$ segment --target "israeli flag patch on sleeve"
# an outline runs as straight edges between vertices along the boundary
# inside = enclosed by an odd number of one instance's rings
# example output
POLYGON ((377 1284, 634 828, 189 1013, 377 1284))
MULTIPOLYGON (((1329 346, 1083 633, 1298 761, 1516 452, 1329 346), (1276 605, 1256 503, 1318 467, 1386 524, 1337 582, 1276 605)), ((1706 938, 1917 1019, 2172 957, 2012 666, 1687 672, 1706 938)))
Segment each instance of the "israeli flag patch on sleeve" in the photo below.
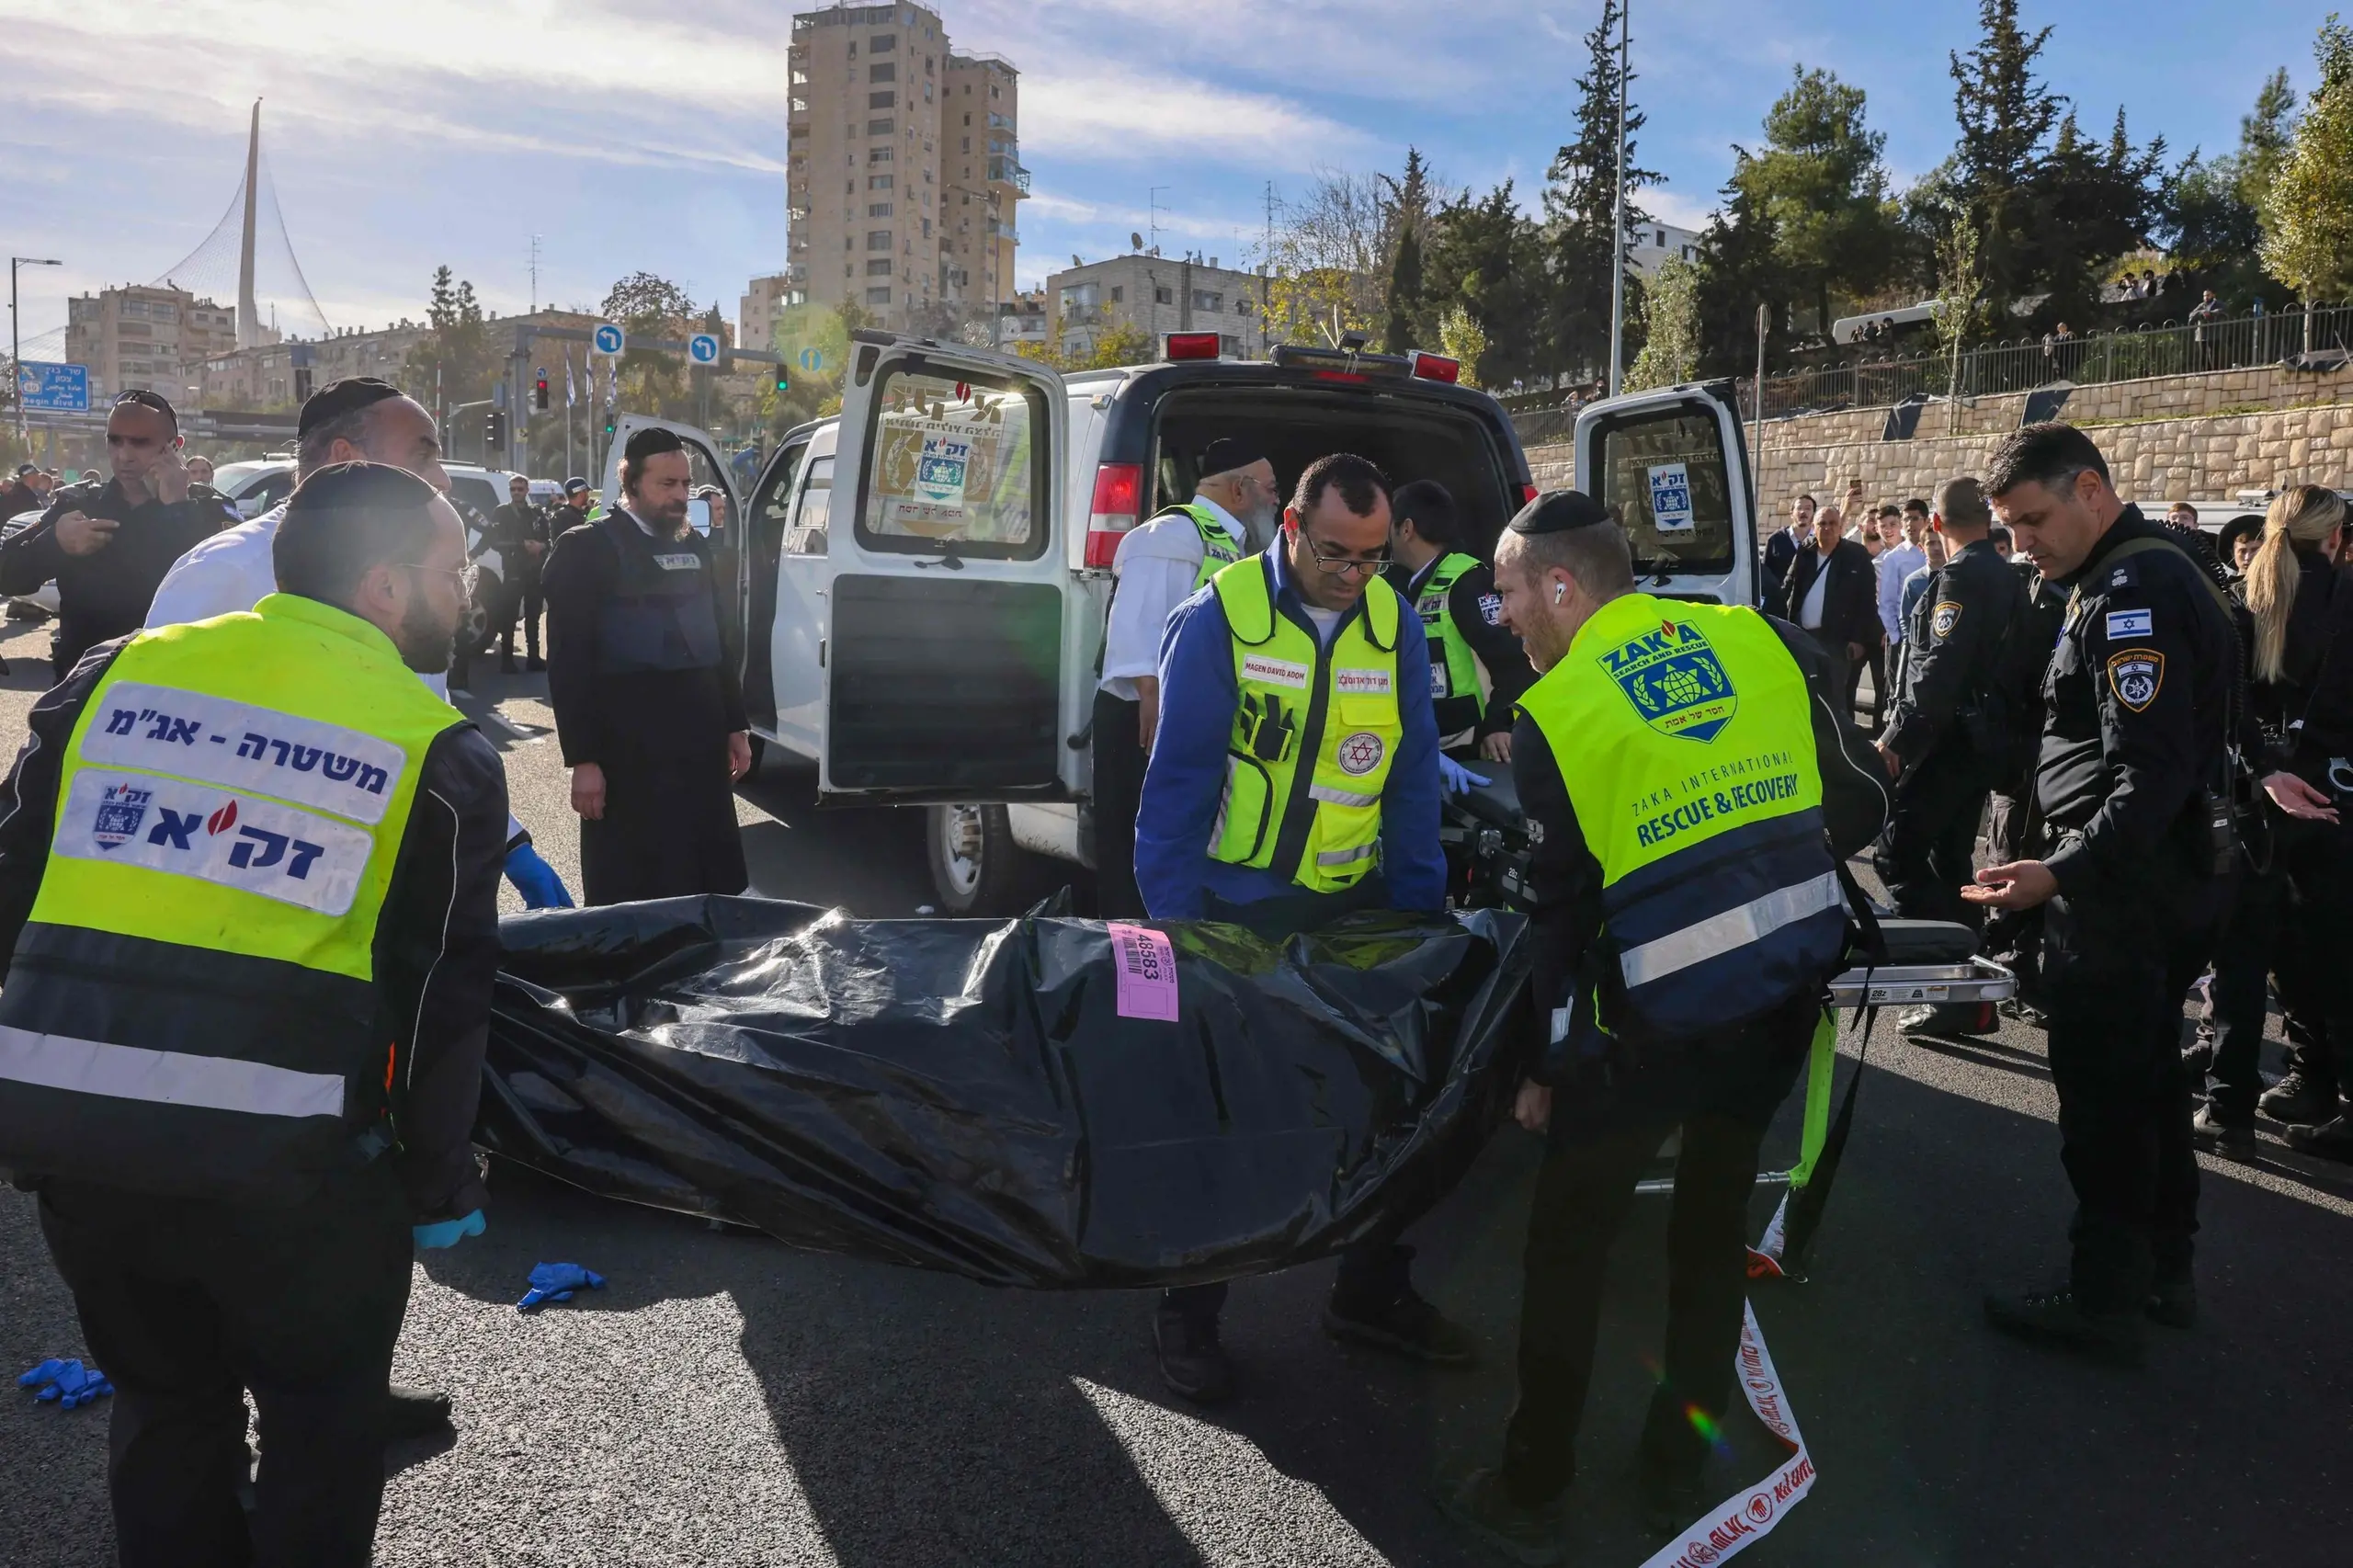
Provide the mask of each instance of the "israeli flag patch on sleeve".
POLYGON ((2148 608, 2109 611, 2105 618, 2105 635, 2110 641, 2138 637, 2146 637, 2154 634, 2153 613, 2148 608))

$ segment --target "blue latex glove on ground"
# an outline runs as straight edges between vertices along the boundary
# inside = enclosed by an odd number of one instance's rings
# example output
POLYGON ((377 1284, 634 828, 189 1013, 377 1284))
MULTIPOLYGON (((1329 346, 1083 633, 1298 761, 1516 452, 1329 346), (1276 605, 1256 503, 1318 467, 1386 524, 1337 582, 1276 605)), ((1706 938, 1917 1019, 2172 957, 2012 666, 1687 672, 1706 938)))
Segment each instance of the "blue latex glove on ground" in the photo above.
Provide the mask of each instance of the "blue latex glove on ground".
POLYGON ((534 1267, 529 1274, 530 1288, 517 1304, 517 1311, 533 1312, 548 1301, 569 1301, 578 1289, 602 1290, 607 1283, 604 1278, 574 1263, 542 1263, 534 1267))
POLYGON ((415 1245, 424 1251, 453 1247, 463 1238, 483 1234, 487 1226, 483 1210, 475 1210, 462 1218, 412 1227, 415 1245))
POLYGON ((519 844, 508 853, 505 862, 505 874, 530 909, 574 908, 575 903, 557 874, 529 843, 519 844))
POLYGON ((115 1392, 111 1384, 97 1368, 86 1368, 80 1359, 51 1359, 19 1376, 18 1386, 36 1390, 35 1398, 41 1403, 56 1403, 63 1409, 72 1410, 115 1392))
POLYGON ((1474 786, 1484 786, 1492 781, 1489 778, 1473 773, 1441 753, 1438 759, 1444 793, 1450 796, 1467 795, 1474 786))

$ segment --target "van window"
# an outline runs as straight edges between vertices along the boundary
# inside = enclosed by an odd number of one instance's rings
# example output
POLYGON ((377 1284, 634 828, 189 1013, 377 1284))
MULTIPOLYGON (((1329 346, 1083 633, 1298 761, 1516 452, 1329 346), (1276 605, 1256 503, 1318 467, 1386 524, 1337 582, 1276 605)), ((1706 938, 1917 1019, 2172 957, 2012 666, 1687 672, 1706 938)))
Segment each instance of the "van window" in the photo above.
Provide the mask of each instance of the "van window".
POLYGON ((787 538, 786 551, 797 555, 822 555, 827 552, 826 534, 835 459, 829 455, 814 459, 808 466, 808 472, 787 538))
POLYGON ((1044 550, 1049 511, 1037 434, 1048 427, 1043 394, 1029 382, 986 377, 959 369, 948 375, 927 372, 918 360, 892 365, 875 387, 873 424, 868 433, 858 537, 868 548, 924 552, 952 545, 960 554, 1032 559, 1044 550))
POLYGON ((1682 410, 1661 410, 1606 418, 1597 428, 1598 499, 1610 507, 1627 531, 1637 575, 1662 571, 1726 573, 1733 567, 1733 517, 1726 477, 1733 471, 1723 449, 1721 426, 1711 415, 1682 410), (1688 512, 1666 514, 1664 528, 1654 507, 1654 494, 1683 502, 1688 512))

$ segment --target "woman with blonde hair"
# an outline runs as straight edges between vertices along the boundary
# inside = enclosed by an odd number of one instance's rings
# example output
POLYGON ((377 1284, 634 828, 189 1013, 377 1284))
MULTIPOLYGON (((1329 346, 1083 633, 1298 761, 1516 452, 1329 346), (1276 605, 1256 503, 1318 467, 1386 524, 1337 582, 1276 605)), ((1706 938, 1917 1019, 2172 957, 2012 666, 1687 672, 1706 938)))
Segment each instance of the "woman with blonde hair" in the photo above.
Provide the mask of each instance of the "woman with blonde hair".
POLYGON ((2353 916, 2353 830, 2337 810, 2353 799, 2353 575, 2338 565, 2346 534, 2347 505, 2329 488, 2300 483, 2279 494, 2268 511, 2259 545, 2239 587, 2252 621, 2249 699, 2268 752, 2257 772, 2289 772, 2326 798, 2328 809, 2317 816, 2268 810, 2254 858, 2264 868, 2245 878, 2214 969, 2214 1091, 2195 1124, 2201 1142, 2229 1153, 2251 1154, 2256 1112, 2285 1125, 2290 1145, 2353 1160, 2353 1126, 2343 1100, 2353 1097, 2353 984, 2329 944, 2353 916), (2258 1076, 2267 971, 2274 977, 2291 1024, 2287 1074, 2268 1091, 2258 1076))

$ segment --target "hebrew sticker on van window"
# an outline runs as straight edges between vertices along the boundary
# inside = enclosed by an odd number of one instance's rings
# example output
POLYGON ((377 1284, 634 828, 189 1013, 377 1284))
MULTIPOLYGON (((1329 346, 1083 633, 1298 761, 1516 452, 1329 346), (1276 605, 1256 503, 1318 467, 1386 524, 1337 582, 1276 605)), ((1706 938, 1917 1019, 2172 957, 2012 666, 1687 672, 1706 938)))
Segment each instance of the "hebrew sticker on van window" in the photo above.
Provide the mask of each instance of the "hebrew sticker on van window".
POLYGON ((1031 535, 1029 405, 1020 399, 976 399, 970 391, 952 403, 943 395, 926 395, 928 378, 909 377, 905 402, 895 396, 880 416, 866 526, 871 533, 966 542, 1022 543, 1031 535))
POLYGON ((1654 526, 1659 535, 1692 534, 1696 529, 1689 479, 1686 463, 1677 462, 1648 467, 1648 478, 1654 526))

